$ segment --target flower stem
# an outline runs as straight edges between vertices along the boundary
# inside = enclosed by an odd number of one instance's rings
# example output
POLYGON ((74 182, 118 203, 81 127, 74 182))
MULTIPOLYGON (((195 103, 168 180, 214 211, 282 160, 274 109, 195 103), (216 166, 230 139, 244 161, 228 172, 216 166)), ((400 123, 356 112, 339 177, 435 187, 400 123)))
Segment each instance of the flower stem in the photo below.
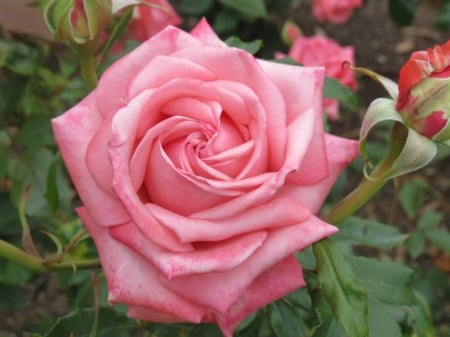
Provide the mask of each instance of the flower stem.
POLYGON ((13 245, 3 240, 0 240, 0 256, 4 257, 22 266, 35 271, 42 272, 47 269, 42 265, 42 260, 39 258, 29 254, 13 245))
POLYGON ((387 179, 377 180, 371 180, 364 178, 363 182, 342 200, 334 206, 334 207, 325 217, 325 221, 326 221, 332 224, 337 225, 348 217, 353 214, 358 210, 369 200, 385 185, 388 180, 387 179))
POLYGON ((97 259, 92 259, 74 260, 66 259, 62 261, 56 261, 48 260, 31 255, 12 244, 9 243, 3 240, 0 240, 0 257, 3 257, 20 265, 28 269, 38 272, 42 272, 54 270, 63 270, 70 269, 74 270, 79 269, 88 269, 95 268, 100 266, 100 261, 97 259))
POLYGON ((92 52, 90 48, 79 48, 80 56, 80 63, 82 74, 83 79, 86 87, 89 91, 93 90, 97 86, 98 80, 96 70, 96 63, 92 52))

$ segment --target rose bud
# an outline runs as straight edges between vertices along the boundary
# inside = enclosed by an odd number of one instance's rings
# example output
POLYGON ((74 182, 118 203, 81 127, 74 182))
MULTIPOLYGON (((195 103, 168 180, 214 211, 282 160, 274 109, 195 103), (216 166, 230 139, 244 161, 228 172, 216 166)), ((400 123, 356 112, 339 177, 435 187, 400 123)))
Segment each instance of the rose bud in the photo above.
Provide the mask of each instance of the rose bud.
POLYGON ((112 5, 111 0, 50 0, 44 3, 44 17, 47 24, 57 40, 64 40, 79 45, 84 45, 97 39, 109 23, 112 17, 112 5))
POLYGON ((409 59, 403 66, 400 71, 399 82, 399 96, 396 104, 396 108, 409 126, 428 138, 440 142, 448 142, 450 138, 450 128, 449 124, 450 108, 450 41, 441 46, 436 45, 434 48, 423 51, 414 52, 409 59))

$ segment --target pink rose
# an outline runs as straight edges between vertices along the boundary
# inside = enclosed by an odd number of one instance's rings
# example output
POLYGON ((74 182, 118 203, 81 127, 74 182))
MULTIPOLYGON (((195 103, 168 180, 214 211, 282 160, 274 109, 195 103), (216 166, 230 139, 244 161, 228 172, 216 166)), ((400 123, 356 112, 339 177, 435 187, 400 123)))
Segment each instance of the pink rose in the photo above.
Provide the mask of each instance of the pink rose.
POLYGON ((321 22, 328 21, 338 24, 346 22, 350 17, 354 9, 363 6, 363 0, 313 0, 312 10, 314 15, 317 20, 321 22))
MULTIPOLYGON (((355 63, 354 54, 354 48, 351 46, 342 47, 333 40, 327 37, 321 36, 315 36, 309 37, 299 36, 294 42, 289 51, 288 56, 300 63, 306 66, 324 66, 327 76, 336 79, 342 84, 347 86, 353 90, 357 90, 357 82, 353 71, 347 67, 342 66, 344 62, 355 63)), ((334 99, 325 99, 323 103, 323 108, 326 114, 333 120, 337 119, 338 115, 338 101, 334 99)))
POLYGON ((167 0, 146 0, 150 4, 160 6, 161 8, 144 5, 140 5, 135 7, 133 12, 133 16, 128 26, 128 28, 132 37, 139 41, 144 41, 153 36, 167 26, 170 25, 178 26, 182 23, 182 19, 181 19, 167 0))
POLYGON ((103 75, 96 89, 77 105, 53 121, 55 136, 70 174, 83 204, 77 211, 96 243, 109 288, 109 302, 129 304, 128 316, 155 322, 217 322, 225 335, 231 337, 236 325, 251 312, 305 284, 301 267, 293 254, 338 230, 314 215, 319 209, 338 175, 357 154, 358 143, 323 133, 321 101, 324 72, 322 68, 292 66, 258 60, 243 50, 227 47, 214 33, 204 20, 189 34, 170 25, 111 66, 103 75))

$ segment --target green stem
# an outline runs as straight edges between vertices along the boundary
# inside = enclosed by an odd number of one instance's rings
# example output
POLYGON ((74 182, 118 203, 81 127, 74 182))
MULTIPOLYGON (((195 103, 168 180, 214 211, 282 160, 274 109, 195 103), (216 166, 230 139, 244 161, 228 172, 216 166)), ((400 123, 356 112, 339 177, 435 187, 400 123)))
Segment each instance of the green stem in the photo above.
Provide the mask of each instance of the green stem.
POLYGON ((0 239, 0 257, 3 257, 31 270, 38 272, 42 272, 54 270, 65 270, 70 269, 74 270, 79 269, 88 269, 95 268, 100 266, 100 262, 98 259, 72 260, 68 259, 58 262, 50 260, 46 260, 27 253, 14 245, 0 239))
POLYGON ((95 59, 92 52, 90 47, 79 48, 80 56, 80 62, 82 74, 85 85, 89 91, 93 90, 97 86, 98 80, 96 70, 96 64, 95 59))
POLYGON ((337 225, 345 219, 356 212, 358 210, 369 200, 385 185, 388 180, 383 179, 381 180, 373 181, 365 178, 361 184, 354 190, 338 203, 325 217, 325 221, 326 221, 332 224, 337 225))
POLYGON ((42 260, 39 258, 31 255, 11 244, 3 240, 0 240, 0 256, 4 257, 18 264, 27 268, 35 271, 42 272, 46 270, 42 263, 42 260))
POLYGON ((84 260, 65 260, 61 262, 49 265, 49 269, 54 270, 79 269, 89 269, 96 268, 101 266, 100 261, 97 259, 88 259, 84 260))

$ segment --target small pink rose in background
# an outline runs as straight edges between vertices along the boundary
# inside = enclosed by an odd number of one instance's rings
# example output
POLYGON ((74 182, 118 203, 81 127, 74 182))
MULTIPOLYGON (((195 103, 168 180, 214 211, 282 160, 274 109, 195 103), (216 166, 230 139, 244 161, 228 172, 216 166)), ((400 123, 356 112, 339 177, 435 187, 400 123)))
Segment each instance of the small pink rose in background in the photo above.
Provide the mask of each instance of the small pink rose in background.
POLYGON ((53 121, 54 134, 69 172, 83 204, 77 211, 96 243, 108 284, 110 303, 127 303, 129 317, 156 322, 217 322, 225 337, 231 337, 237 324, 255 310, 305 285, 301 266, 293 254, 338 230, 315 216, 339 174, 358 153, 358 142, 326 134, 323 128, 321 107, 324 70, 319 67, 300 67, 258 60, 243 50, 227 47, 214 33, 205 21, 201 21, 190 34, 170 25, 111 66, 103 75, 96 89, 77 105, 53 121))
POLYGON ((399 76, 399 95, 396 105, 396 109, 401 113, 407 124, 408 124, 421 134, 433 140, 445 142, 450 142, 450 40, 441 46, 437 45, 433 48, 427 50, 414 52, 406 63, 402 66, 399 76))
MULTIPOLYGON (((342 84, 347 86, 353 90, 357 90, 357 83, 354 72, 347 67, 343 67, 343 63, 347 62, 351 64, 355 64, 354 53, 354 48, 351 46, 342 47, 333 40, 324 36, 314 36, 310 37, 300 36, 295 40, 288 53, 289 57, 305 66, 325 66, 326 75, 337 80, 342 84)), ((338 114, 339 110, 338 101, 334 99, 325 99, 323 103, 323 108, 328 117, 334 120, 338 118, 338 114)), ((282 56, 278 53, 277 57, 282 56)))
POLYGON ((313 0, 312 9, 314 17, 319 21, 322 22, 328 21, 337 24, 345 23, 349 19, 352 14, 354 9, 358 8, 363 6, 363 0, 313 0))
POLYGON ((133 16, 128 27, 130 34, 133 38, 139 41, 144 41, 156 34, 168 25, 178 26, 182 23, 182 19, 176 12, 167 0, 146 0, 150 4, 160 6, 160 8, 143 5, 136 6, 133 12, 133 16))

